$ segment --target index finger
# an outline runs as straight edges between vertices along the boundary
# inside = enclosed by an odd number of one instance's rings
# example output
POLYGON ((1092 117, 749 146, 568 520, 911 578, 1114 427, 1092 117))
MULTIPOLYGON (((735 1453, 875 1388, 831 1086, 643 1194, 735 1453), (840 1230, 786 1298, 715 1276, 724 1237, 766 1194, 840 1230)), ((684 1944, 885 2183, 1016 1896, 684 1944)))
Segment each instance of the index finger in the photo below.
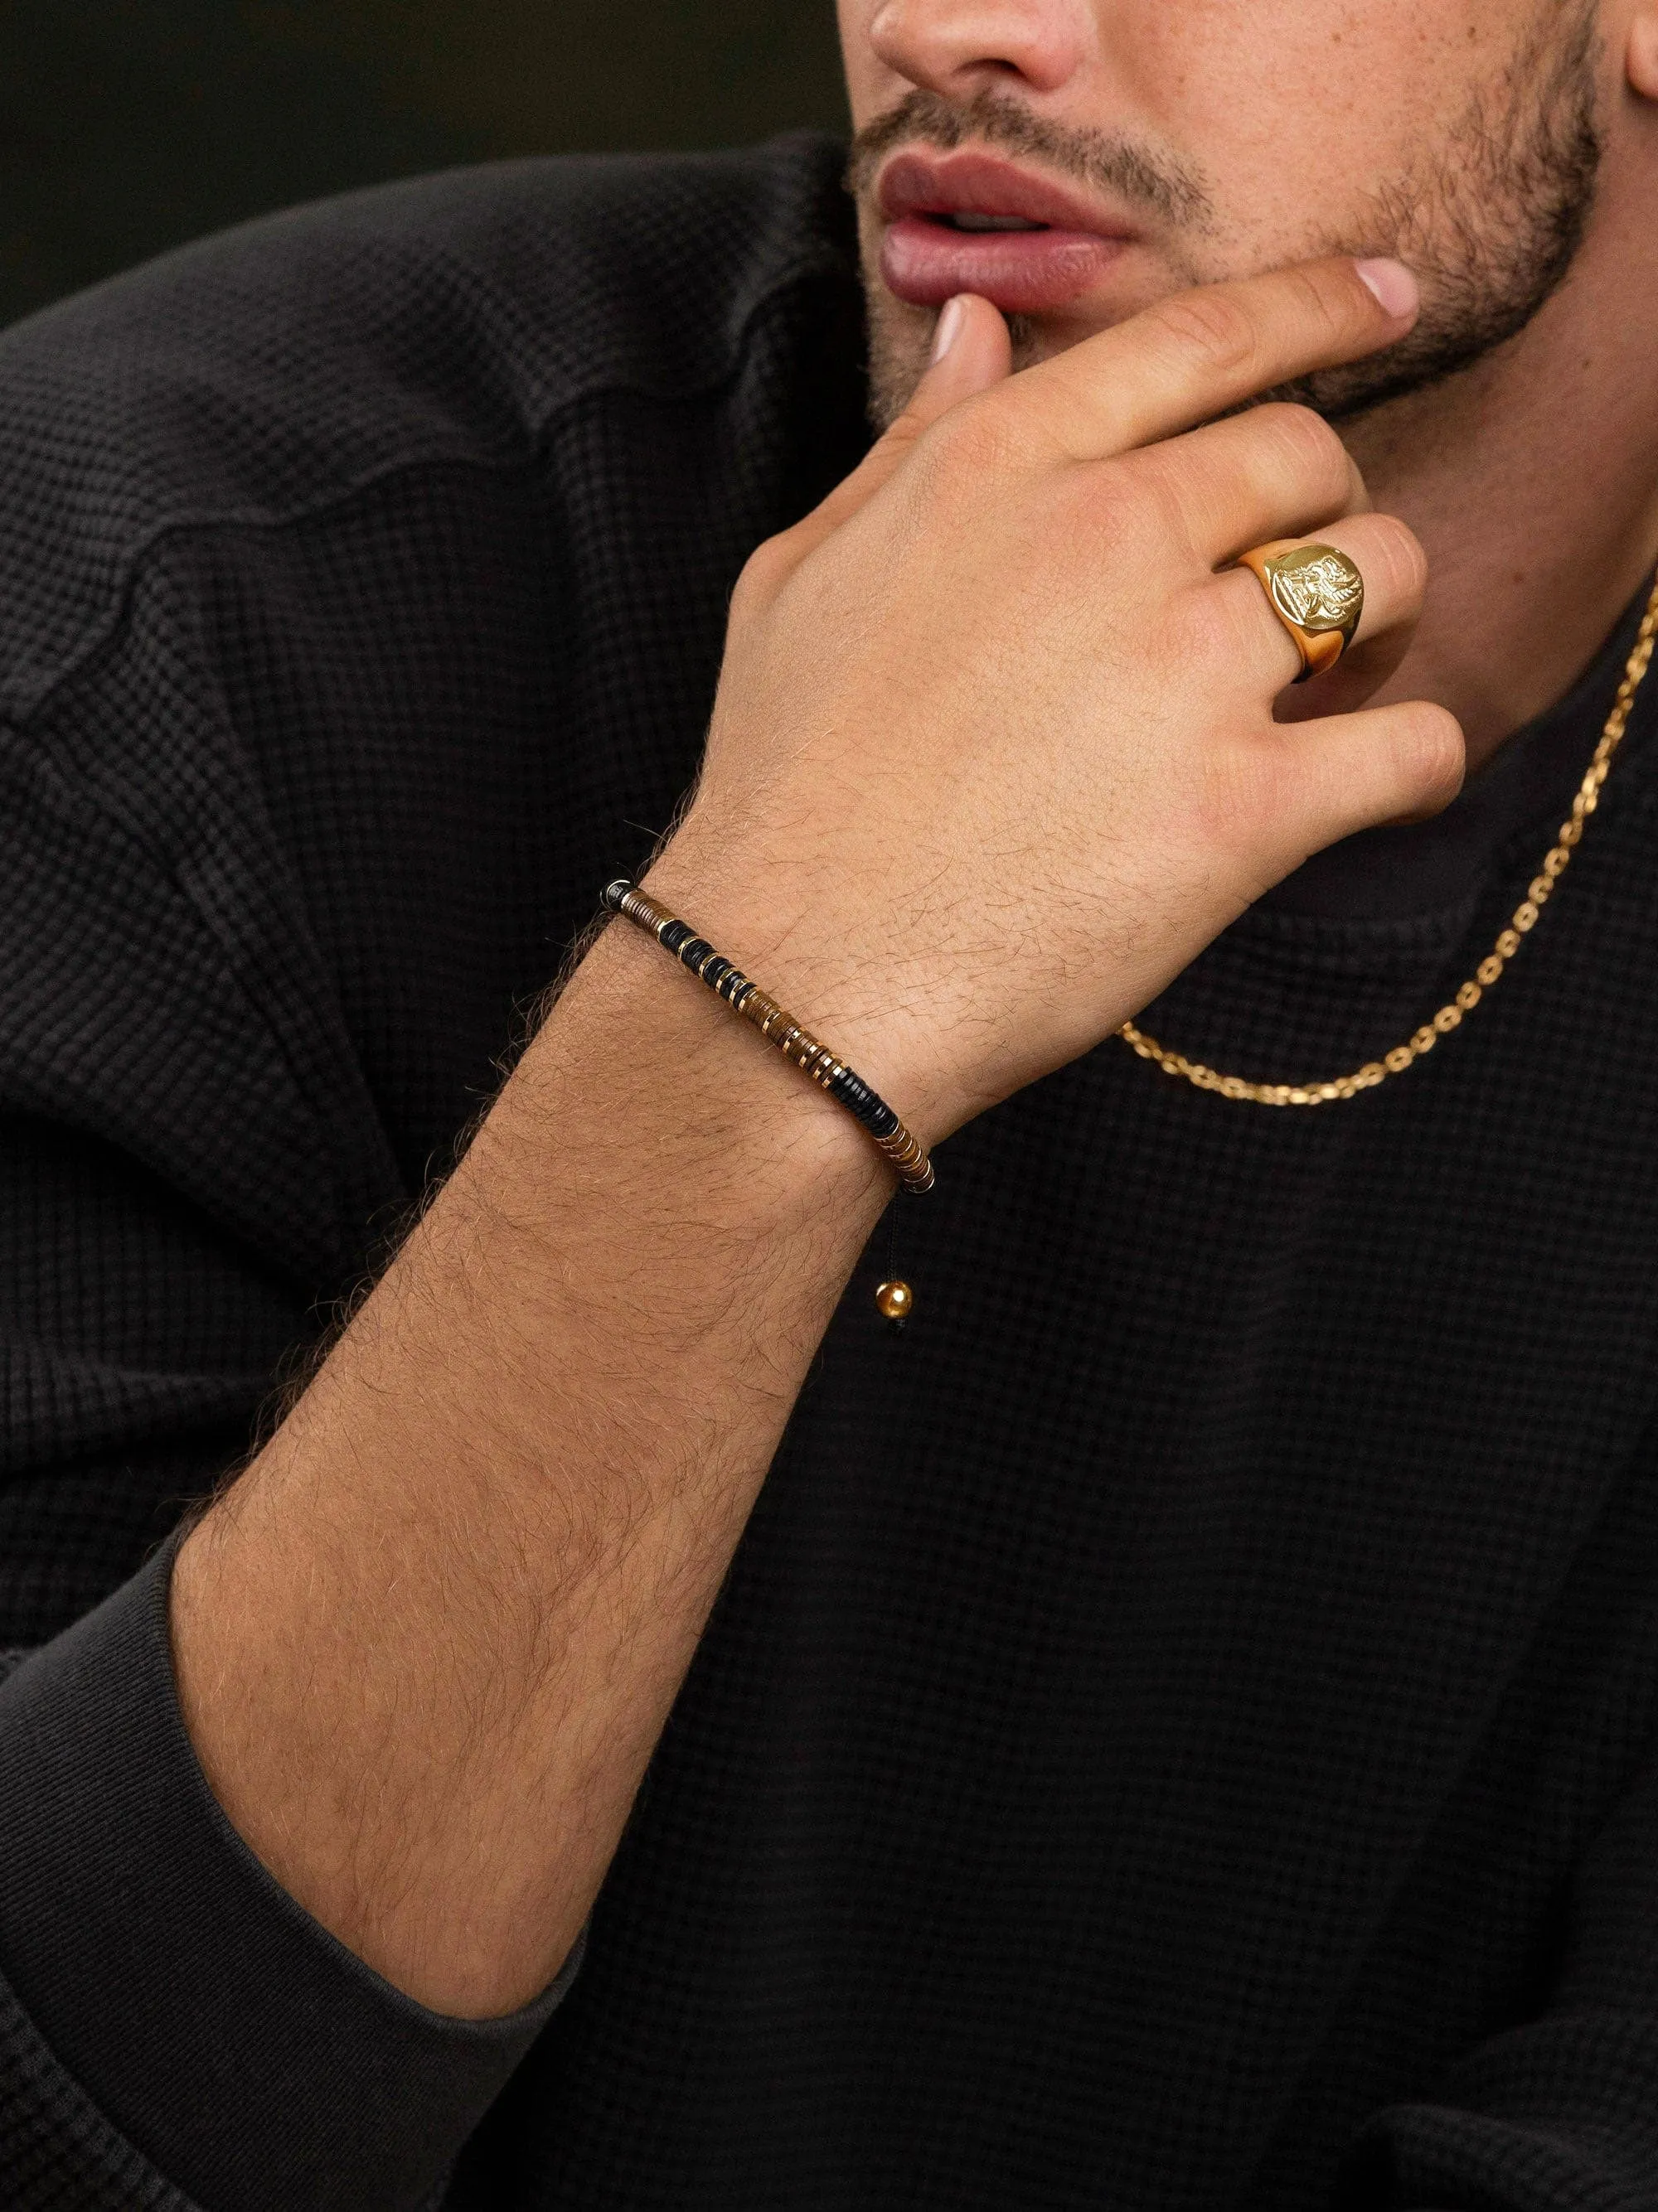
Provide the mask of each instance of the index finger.
POLYGON ((1023 373, 1001 389, 994 402, 1070 460, 1103 459, 1191 428, 1295 378, 1361 358, 1400 338, 1414 325, 1419 305, 1417 281, 1398 261, 1325 258, 1253 277, 1188 289, 1023 373))

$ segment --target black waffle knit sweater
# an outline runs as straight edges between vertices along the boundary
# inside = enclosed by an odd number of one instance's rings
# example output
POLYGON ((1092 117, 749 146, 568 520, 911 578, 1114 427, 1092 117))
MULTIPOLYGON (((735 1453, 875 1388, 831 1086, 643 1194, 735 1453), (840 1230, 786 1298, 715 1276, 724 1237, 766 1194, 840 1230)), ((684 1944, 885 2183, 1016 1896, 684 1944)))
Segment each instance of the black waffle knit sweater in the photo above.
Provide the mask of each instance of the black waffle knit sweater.
MULTIPOLYGON (((954 1137, 905 1228, 919 1318, 894 1339, 870 1302, 880 1241, 830 1331, 600 1902, 578 1972, 520 2018, 477 2027, 424 2013, 345 1954, 272 1884, 216 1814, 178 1723, 163 1634, 168 1528, 247 1444, 262 1399, 490 1093, 519 1019, 611 877, 637 864, 693 772, 741 562, 843 473, 863 445, 859 303, 834 147, 802 139, 728 159, 510 166, 364 196, 207 245, 42 318, 0 343, 0 1644, 19 1654, 0 1689, 0 2203, 9 2212, 1652 2212, 1658 2203, 1658 678, 1566 884, 1501 991, 1406 1079, 1321 1112, 1266 1112, 1172 1084, 1112 1041, 954 1137)), ((1186 1050, 1253 1074, 1333 1074, 1406 1036, 1478 959, 1549 842, 1608 706, 1629 619, 1579 685, 1433 825, 1354 840, 1245 916, 1146 1018, 1186 1050)))

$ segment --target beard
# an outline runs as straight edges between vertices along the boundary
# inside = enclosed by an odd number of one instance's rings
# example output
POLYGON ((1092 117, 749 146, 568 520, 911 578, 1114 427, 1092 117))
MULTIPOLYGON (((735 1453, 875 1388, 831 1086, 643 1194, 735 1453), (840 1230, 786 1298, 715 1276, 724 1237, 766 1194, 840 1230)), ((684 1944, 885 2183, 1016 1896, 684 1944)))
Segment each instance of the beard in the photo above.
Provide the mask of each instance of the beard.
MULTIPOLYGON (((1377 188, 1340 227, 1314 232, 1280 258, 1283 264, 1332 254, 1393 257, 1410 265, 1421 284, 1422 312, 1411 332, 1386 350, 1357 362, 1316 371, 1258 397, 1306 404, 1332 421, 1348 420, 1464 373, 1521 332, 1564 281, 1580 248, 1594 204, 1602 155, 1597 0, 1583 0, 1563 25, 1558 0, 1549 0, 1497 79, 1475 90, 1455 125, 1407 161, 1398 178, 1377 188)), ((899 143, 926 143, 946 150, 969 140, 1045 166, 1156 218, 1171 243, 1164 250, 1179 286, 1239 274, 1202 250, 1219 228, 1210 190, 1197 170, 1113 133, 1067 127, 1035 116, 1008 95, 989 91, 960 106, 917 90, 856 137, 847 184, 866 208, 881 159, 899 143)), ((863 274, 869 307, 871 416, 882 429, 901 412, 925 368, 933 316, 893 299, 872 264, 863 274)), ((1015 368, 1041 357, 1044 340, 1038 323, 1009 316, 1015 368)))

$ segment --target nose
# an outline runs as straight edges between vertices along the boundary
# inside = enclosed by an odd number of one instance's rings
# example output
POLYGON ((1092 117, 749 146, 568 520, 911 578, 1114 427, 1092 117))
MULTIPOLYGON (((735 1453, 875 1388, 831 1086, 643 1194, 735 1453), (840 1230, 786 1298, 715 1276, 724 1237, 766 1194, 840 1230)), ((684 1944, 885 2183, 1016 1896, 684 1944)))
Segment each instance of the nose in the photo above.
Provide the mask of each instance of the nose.
POLYGON ((1037 94, 1059 91, 1082 67, 1088 50, 1089 21, 1085 0, 881 0, 869 23, 869 42, 880 63, 913 85, 953 100, 964 100, 992 86, 1037 94))

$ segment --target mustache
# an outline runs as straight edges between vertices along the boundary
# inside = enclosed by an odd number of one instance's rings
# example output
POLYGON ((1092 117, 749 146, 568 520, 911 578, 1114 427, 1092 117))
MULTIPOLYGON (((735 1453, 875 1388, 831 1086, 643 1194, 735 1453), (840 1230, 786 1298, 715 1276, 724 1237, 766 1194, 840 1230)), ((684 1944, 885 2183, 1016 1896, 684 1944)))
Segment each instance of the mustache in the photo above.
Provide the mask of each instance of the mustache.
POLYGON ((1097 193, 1116 196, 1173 224, 1199 232, 1211 226, 1213 204, 1200 173, 1187 165, 1105 130, 1064 125, 1038 116, 1007 94, 986 88, 966 103, 953 103, 923 89, 916 89, 858 132, 852 143, 845 180, 848 190, 859 198, 869 191, 884 156, 901 145, 918 143, 948 151, 972 141, 1015 156, 1032 157, 1097 193))

